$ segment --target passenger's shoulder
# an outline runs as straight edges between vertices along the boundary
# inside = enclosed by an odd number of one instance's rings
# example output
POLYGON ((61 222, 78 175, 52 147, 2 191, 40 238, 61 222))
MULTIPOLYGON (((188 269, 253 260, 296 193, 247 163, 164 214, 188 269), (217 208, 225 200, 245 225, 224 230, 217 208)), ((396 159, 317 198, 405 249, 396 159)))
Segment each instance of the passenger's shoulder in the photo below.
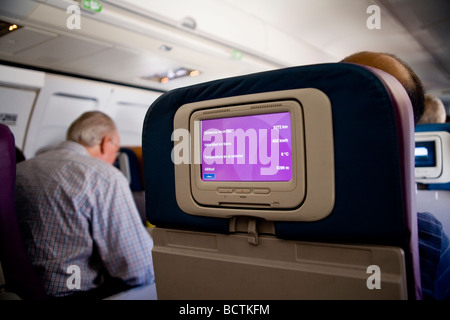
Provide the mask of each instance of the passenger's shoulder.
POLYGON ((98 174, 112 177, 121 178, 125 178, 123 174, 114 166, 100 159, 93 157, 88 156, 84 159, 83 160, 83 164, 89 168, 89 170, 90 170, 98 174))
POLYGON ((426 223, 430 223, 439 227, 442 227, 442 224, 432 213, 428 212, 418 212, 417 215, 419 223, 421 222, 426 223))
POLYGON ((439 235, 443 233, 443 228, 442 224, 432 213, 426 212, 419 212, 417 213, 418 223, 418 229, 419 233, 426 233, 430 234, 439 235))

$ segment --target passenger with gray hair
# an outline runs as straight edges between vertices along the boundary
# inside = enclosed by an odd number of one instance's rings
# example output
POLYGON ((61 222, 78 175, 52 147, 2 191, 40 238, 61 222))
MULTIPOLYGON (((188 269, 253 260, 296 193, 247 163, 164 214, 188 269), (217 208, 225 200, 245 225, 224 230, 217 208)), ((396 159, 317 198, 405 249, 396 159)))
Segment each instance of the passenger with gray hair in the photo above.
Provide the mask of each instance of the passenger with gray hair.
POLYGON ((441 123, 446 123, 446 112, 445 107, 442 101, 437 97, 430 94, 425 94, 425 108, 424 113, 420 120, 418 124, 441 123))
POLYGON ((116 126, 111 118, 102 112, 92 111, 83 114, 71 124, 67 132, 67 140, 52 148, 40 153, 34 157, 17 165, 16 192, 16 208, 20 227, 28 255, 49 296, 57 298, 101 299, 132 287, 151 284, 154 282, 153 268, 151 255, 152 241, 140 218, 127 181, 123 174, 112 165, 120 145, 120 138, 116 126))
POLYGON ((83 114, 71 124, 67 132, 66 139, 80 144, 85 147, 89 154, 94 157, 105 161, 111 164, 115 162, 116 155, 120 148, 119 137, 116 126, 112 119, 104 113, 97 111, 91 111, 83 114))

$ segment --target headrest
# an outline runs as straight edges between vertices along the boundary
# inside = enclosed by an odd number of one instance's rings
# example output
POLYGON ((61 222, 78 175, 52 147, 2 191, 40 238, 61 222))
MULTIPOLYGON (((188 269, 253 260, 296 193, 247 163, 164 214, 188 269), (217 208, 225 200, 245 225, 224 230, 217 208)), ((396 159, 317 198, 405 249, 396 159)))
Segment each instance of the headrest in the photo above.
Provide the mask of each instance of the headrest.
POLYGON ((450 123, 432 123, 428 124, 420 124, 416 126, 415 131, 416 132, 423 132, 438 131, 442 131, 450 133, 450 123))
POLYGON ((175 114, 180 107, 190 103, 269 92, 307 88, 313 88, 325 93, 331 104, 334 157, 334 206, 330 214, 322 220, 307 222, 295 222, 275 221, 275 233, 278 238, 312 241, 397 245, 409 251, 411 229, 418 228, 415 213, 413 163, 413 123, 412 108, 408 97, 401 84, 389 75, 381 71, 347 63, 333 63, 295 67, 214 81, 174 90, 159 97, 149 108, 143 125, 143 149, 145 184, 151 191, 146 194, 147 219, 156 226, 224 233, 229 233, 229 219, 196 216, 185 213, 177 204, 174 169, 171 155, 174 145, 172 138, 175 114))
POLYGON ((228 220, 194 216, 184 213, 177 204, 175 189, 174 165, 171 158, 171 153, 174 145, 172 138, 174 115, 178 108, 187 103, 227 97, 301 88, 315 88, 325 93, 331 102, 333 126, 335 178, 335 205, 332 213, 324 220, 308 223, 287 223, 280 222, 276 224, 277 235, 287 237, 320 238, 326 240, 350 240, 357 234, 365 241, 397 242, 403 235, 398 229, 404 218, 397 212, 405 212, 404 196, 406 192, 401 185, 404 175, 402 169, 404 160, 399 152, 399 145, 403 144, 403 137, 397 124, 397 102, 391 99, 391 93, 379 76, 366 68, 352 64, 336 63, 290 68, 215 81, 175 90, 165 94, 156 100, 149 109, 144 122, 143 135, 143 149, 145 184, 153 190, 149 195, 148 220, 155 224, 165 226, 182 225, 188 229, 205 229, 224 233, 228 232, 228 220), (336 229, 336 223, 342 227, 336 229), (379 230, 384 230, 381 236, 379 230))

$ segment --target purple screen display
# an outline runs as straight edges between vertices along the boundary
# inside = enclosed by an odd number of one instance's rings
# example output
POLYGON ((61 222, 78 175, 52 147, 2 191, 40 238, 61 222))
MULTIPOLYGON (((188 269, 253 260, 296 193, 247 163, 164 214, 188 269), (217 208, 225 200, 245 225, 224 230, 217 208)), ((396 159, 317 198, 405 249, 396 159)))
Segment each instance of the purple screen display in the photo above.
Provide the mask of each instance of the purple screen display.
POLYGON ((202 175, 202 181, 290 181, 292 177, 292 153, 290 113, 286 112, 254 115, 216 119, 200 120, 201 129, 202 175))

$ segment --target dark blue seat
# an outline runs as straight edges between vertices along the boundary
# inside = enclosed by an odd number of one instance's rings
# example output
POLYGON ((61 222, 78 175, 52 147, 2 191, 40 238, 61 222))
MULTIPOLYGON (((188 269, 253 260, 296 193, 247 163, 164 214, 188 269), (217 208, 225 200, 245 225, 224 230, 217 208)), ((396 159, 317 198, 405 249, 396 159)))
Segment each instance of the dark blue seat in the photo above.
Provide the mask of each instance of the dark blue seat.
POLYGON ((7 126, 0 124, 0 178, 1 182, 0 187, 0 257, 7 291, 17 294, 20 298, 24 299, 45 300, 48 298, 41 283, 36 274, 27 256, 18 226, 16 215, 14 202, 16 170, 15 149, 14 137, 10 130, 7 126))
POLYGON ((137 153, 138 147, 134 148, 130 147, 120 147, 120 153, 123 153, 125 156, 121 164, 121 154, 118 158, 115 165, 122 171, 129 181, 130 185, 130 189, 133 191, 140 191, 144 190, 141 171, 141 166, 138 157, 137 153))
POLYGON ((442 131, 449 132, 450 134, 450 123, 433 123, 431 124, 421 124, 416 126, 415 131, 416 132, 423 132, 438 131, 442 131))
MULTIPOLYGON (((159 229, 193 232, 197 235, 221 234, 224 241, 237 233, 230 227, 233 218, 217 218, 194 216, 182 211, 176 201, 174 165, 171 159, 173 123, 175 112, 184 104, 215 99, 301 88, 315 88, 325 93, 331 102, 334 145, 335 189, 335 203, 331 214, 323 220, 308 222, 274 221, 273 226, 273 238, 300 243, 321 243, 380 246, 391 246, 401 248, 405 253, 408 298, 413 299, 421 297, 417 239, 417 221, 415 208, 413 148, 414 144, 412 110, 409 99, 400 83, 384 72, 352 64, 337 63, 295 67, 214 81, 174 90, 163 95, 150 106, 144 122, 143 133, 143 151, 145 179, 147 208, 147 219, 156 226, 154 233, 154 261, 157 286, 176 285, 159 265, 159 252, 166 246, 181 248, 182 244, 168 243, 156 235, 159 229)), ((214 252, 217 241, 209 247, 198 250, 214 252)), ((252 255, 257 247, 248 247, 245 254, 252 255)), ((182 274, 187 279, 194 274, 182 274)), ((190 255, 188 250, 182 254, 190 255)))
POLYGON ((125 176, 128 179, 131 191, 142 220, 145 225, 147 220, 145 212, 145 190, 143 180, 142 155, 142 147, 121 147, 119 155, 114 164, 125 176))

